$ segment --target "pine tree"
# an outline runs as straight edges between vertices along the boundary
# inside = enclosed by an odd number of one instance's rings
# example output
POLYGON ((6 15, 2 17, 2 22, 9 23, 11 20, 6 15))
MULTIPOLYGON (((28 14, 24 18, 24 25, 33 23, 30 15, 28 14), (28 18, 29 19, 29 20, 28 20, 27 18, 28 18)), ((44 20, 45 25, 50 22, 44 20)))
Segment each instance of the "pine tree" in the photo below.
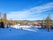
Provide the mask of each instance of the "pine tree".
POLYGON ((46 30, 47 29, 49 30, 47 31, 51 30, 51 27, 52 21, 50 17, 50 15, 48 15, 45 21, 46 30))

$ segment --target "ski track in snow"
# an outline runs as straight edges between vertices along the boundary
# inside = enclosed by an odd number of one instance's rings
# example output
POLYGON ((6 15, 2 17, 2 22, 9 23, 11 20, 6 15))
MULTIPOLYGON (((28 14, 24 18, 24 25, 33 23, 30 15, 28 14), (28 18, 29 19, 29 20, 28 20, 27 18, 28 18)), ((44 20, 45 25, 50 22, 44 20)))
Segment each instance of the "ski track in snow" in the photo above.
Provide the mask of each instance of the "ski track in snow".
POLYGON ((22 29, 25 30, 33 32, 38 32, 36 30, 30 29, 22 29))

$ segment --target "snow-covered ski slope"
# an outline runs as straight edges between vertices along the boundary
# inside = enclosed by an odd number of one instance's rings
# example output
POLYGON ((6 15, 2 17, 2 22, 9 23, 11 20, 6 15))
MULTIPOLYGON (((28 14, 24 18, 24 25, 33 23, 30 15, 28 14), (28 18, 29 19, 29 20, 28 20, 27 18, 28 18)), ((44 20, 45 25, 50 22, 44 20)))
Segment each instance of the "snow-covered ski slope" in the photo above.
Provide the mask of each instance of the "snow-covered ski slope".
POLYGON ((53 40, 53 31, 52 29, 49 33, 47 30, 43 29, 31 28, 25 29, 21 29, 9 28, 3 28, 5 29, 0 28, 0 40, 53 40))

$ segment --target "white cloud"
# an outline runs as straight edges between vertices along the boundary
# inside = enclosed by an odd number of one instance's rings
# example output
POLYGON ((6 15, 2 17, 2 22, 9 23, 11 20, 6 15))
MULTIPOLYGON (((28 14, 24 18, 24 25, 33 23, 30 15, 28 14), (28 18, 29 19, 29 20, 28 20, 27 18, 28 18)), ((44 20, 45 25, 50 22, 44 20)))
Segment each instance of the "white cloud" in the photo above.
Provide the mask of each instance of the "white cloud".
POLYGON ((46 4, 35 7, 31 9, 30 10, 35 13, 41 13, 48 10, 53 9, 53 2, 46 4))
POLYGON ((23 20, 27 19, 30 20, 34 20, 38 18, 40 14, 41 13, 45 11, 49 10, 53 8, 53 3, 51 3, 53 2, 46 4, 34 7, 30 9, 22 11, 16 11, 10 12, 7 14, 7 18, 10 19, 19 20, 23 20), (32 17, 37 17, 35 18, 32 17), (31 15, 31 19, 30 17, 31 15))

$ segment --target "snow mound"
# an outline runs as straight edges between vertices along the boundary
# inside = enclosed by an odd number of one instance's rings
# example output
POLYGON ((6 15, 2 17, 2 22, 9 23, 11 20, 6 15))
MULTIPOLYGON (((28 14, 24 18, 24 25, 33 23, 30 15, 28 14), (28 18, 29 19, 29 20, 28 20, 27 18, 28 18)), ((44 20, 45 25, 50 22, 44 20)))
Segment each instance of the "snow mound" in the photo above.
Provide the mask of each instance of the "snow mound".
POLYGON ((31 29, 33 27, 26 25, 12 25, 14 26, 10 26, 13 28, 25 30, 33 32, 37 32, 37 30, 31 29))
POLYGON ((24 25, 15 25, 11 26, 12 28, 21 29, 26 29, 31 27, 32 26, 24 25))

